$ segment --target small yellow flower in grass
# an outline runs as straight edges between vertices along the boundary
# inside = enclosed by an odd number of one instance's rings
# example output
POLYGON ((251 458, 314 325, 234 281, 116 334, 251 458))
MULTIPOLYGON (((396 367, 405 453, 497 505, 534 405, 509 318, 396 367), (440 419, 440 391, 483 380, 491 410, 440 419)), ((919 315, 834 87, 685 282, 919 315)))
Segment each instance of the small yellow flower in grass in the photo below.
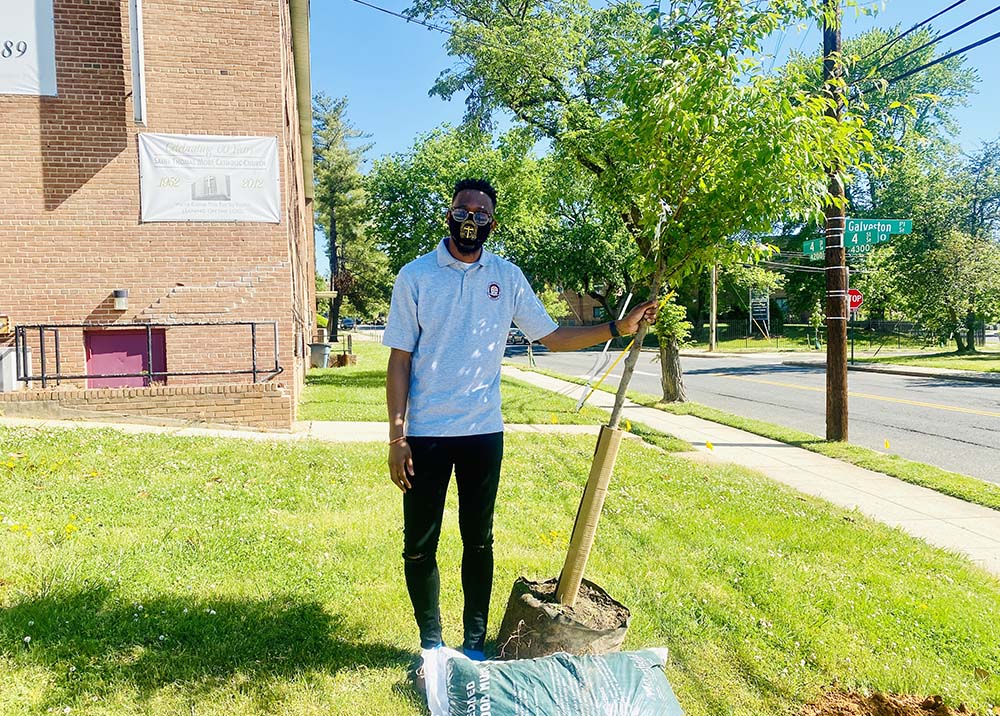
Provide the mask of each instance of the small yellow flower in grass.
POLYGON ((925 610, 929 608, 927 604, 926 603, 922 603, 918 605, 918 608, 922 610, 925 610))
POLYGON ((714 446, 711 441, 706 441, 705 446, 706 444, 706 448, 710 450, 714 450, 714 446))
POLYGON ((551 422, 552 424, 556 424, 559 422, 555 413, 551 413, 551 422))
POLYGON ((11 460, 9 460, 6 464, 6 465, 8 468, 12 468, 15 466, 13 461, 11 460))

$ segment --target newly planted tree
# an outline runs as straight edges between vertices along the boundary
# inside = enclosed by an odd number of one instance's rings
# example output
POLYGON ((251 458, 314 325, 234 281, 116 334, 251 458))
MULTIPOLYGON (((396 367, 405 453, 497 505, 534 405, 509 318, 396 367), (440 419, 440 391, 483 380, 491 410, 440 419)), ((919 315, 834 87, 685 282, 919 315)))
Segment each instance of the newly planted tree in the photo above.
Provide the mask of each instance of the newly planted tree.
MULTIPOLYGON (((453 26, 447 49, 462 62, 457 70, 445 72, 434 89, 443 96, 468 91, 469 120, 485 124, 494 109, 504 109, 591 173, 602 203, 619 214, 636 248, 631 275, 648 286, 651 297, 706 264, 753 261, 771 250, 752 237, 767 233, 778 220, 816 216, 827 202, 828 166, 852 166, 870 146, 869 137, 857 120, 838 122, 826 116, 833 95, 801 88, 798 78, 770 78, 752 58, 767 35, 790 23, 819 16, 815 0, 746 3, 739 0, 678 0, 665 12, 644 12, 637 3, 615 3, 599 9, 582 0, 417 0, 410 13, 453 26)), ((571 608, 576 601, 621 437, 618 427, 626 393, 648 325, 641 324, 626 362, 608 426, 602 431, 556 594, 562 604, 571 608)), ((513 619, 510 609, 504 627, 515 628, 524 620, 513 619)))
MULTIPOLYGON (((853 166, 870 146, 868 135, 856 119, 837 123, 824 116, 829 100, 819 91, 804 90, 798 77, 769 77, 752 57, 769 33, 792 22, 818 18, 817 3, 809 0, 749 4, 734 0, 675 2, 666 13, 645 13, 638 4, 616 3, 598 10, 582 0, 528 0, 512 4, 502 0, 419 0, 410 13, 453 25, 448 51, 462 60, 459 68, 445 72, 433 90, 445 96, 468 92, 469 119, 485 122, 493 110, 504 108, 539 136, 547 138, 592 175, 602 202, 620 215, 635 247, 635 262, 629 274, 649 287, 651 296, 706 264, 753 261, 770 250, 751 238, 783 219, 816 215, 826 199, 826 165, 853 166)), ((610 424, 617 427, 625 394, 646 327, 642 328, 628 359, 610 424)))

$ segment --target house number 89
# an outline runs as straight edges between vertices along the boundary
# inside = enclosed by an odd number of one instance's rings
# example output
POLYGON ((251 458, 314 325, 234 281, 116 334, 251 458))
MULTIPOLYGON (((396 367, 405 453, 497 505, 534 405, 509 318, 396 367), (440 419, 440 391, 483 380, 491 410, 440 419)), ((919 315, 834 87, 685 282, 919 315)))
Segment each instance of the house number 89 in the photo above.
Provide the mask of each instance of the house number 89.
POLYGON ((28 43, 25 41, 21 41, 15 42, 11 40, 3 41, 2 47, 0 50, 0 57, 7 59, 15 56, 18 58, 23 57, 26 53, 28 49, 28 43))

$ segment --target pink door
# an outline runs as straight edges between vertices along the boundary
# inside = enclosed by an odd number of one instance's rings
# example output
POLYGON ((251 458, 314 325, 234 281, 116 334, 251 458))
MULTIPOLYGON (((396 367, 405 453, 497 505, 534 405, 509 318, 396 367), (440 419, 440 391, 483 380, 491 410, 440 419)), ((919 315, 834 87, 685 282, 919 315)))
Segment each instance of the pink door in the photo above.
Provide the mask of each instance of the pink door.
MULTIPOLYGON (((147 335, 145 330, 102 330, 85 332, 86 367, 88 375, 136 374, 145 372, 149 365, 147 335)), ((149 384, 148 378, 142 375, 133 377, 88 378, 88 388, 123 387, 141 387, 149 384)), ((165 333, 163 330, 153 330, 152 335, 152 363, 154 371, 166 371, 165 333)), ((154 375, 152 379, 158 383, 165 383, 167 377, 154 375)))

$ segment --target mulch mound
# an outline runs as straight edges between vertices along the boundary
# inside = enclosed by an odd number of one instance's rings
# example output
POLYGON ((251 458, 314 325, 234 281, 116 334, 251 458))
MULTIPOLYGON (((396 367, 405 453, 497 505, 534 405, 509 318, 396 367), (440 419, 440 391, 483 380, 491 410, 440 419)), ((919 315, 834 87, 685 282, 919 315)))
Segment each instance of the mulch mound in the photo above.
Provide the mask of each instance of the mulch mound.
POLYGON ((888 695, 877 693, 867 696, 855 693, 827 692, 818 702, 805 706, 798 716, 950 716, 970 713, 963 704, 956 711, 945 705, 940 696, 923 697, 888 695))

